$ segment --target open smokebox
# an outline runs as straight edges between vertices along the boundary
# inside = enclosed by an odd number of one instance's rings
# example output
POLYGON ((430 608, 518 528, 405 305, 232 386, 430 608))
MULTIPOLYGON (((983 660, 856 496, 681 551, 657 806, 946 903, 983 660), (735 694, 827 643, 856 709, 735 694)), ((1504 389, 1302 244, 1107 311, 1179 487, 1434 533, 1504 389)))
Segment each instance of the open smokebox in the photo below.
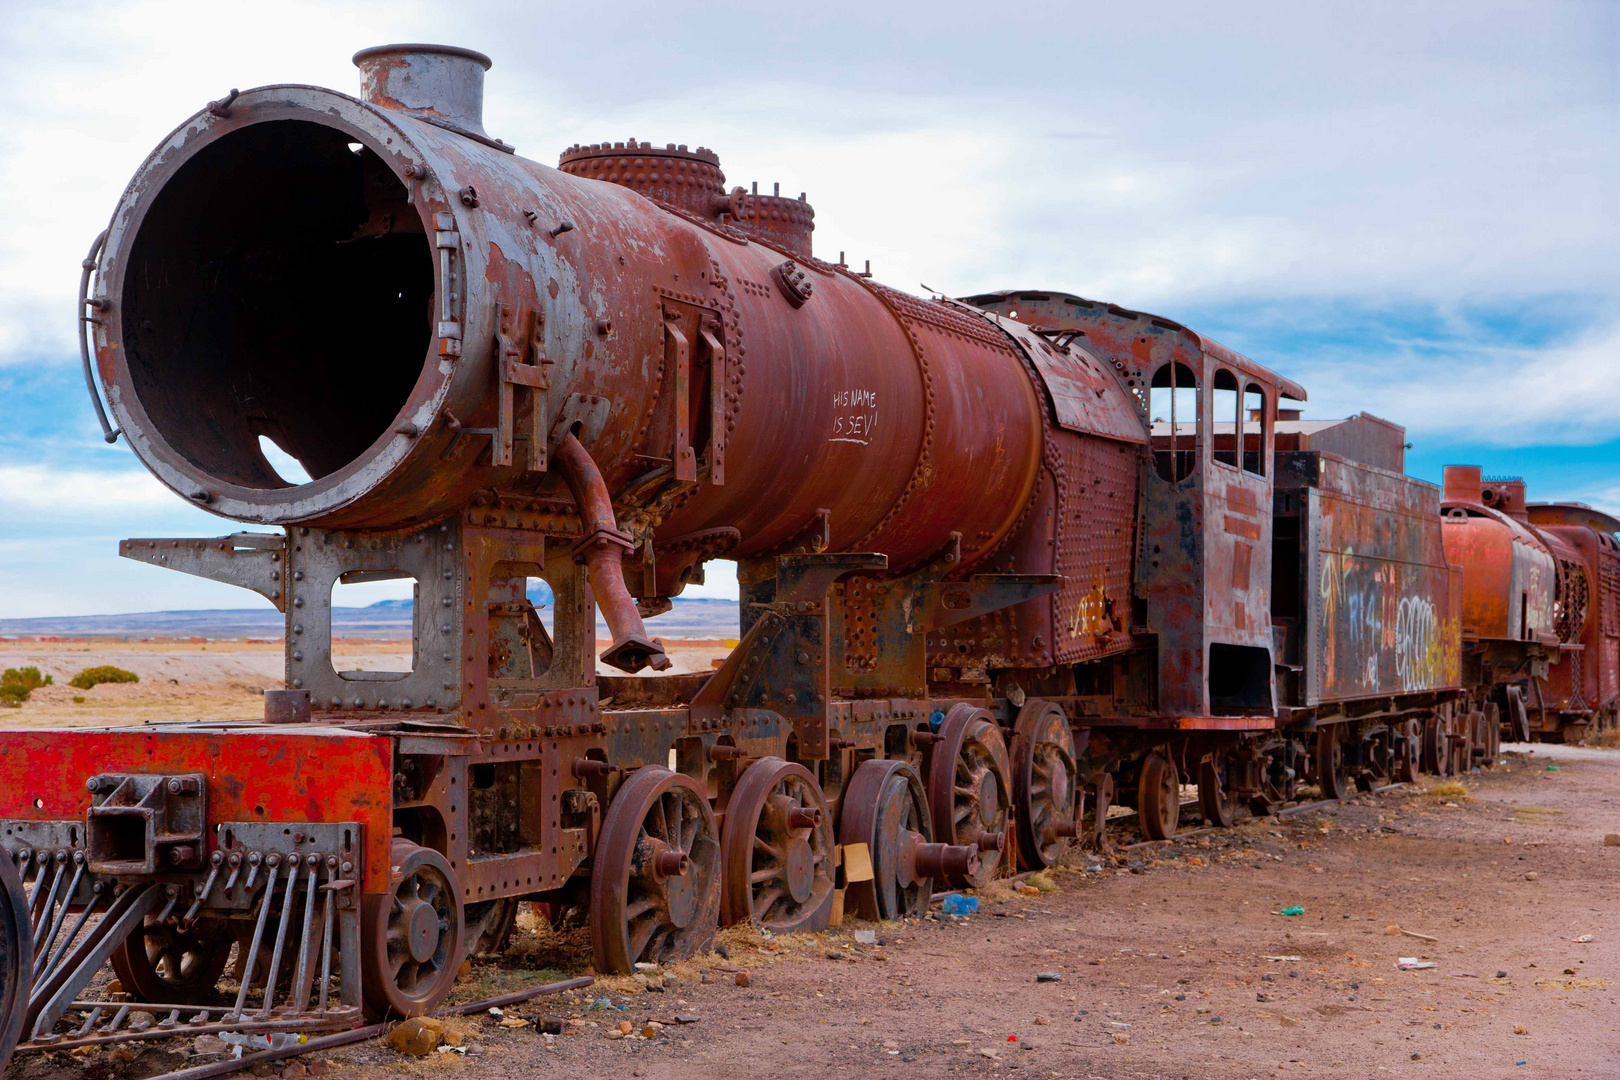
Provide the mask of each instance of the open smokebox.
POLYGON ((206 783, 203 774, 167 776, 105 774, 92 777, 85 783, 93 802, 87 812, 87 861, 91 873, 120 876, 151 875, 162 869, 192 869, 202 863, 206 812, 206 783))

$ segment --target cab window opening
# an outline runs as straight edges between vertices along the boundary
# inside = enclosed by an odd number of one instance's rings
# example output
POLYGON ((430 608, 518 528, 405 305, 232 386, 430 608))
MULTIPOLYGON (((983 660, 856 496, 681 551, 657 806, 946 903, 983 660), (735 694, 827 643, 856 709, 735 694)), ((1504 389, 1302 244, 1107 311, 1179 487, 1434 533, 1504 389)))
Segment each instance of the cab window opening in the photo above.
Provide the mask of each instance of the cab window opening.
POLYGON ((1240 416, 1246 422, 1241 429, 1243 456, 1242 467, 1244 471, 1262 477, 1267 474, 1268 438, 1271 422, 1271 410, 1265 391, 1258 384, 1250 383, 1245 388, 1240 416))
POLYGON ((1166 482, 1176 483, 1192 475, 1196 468, 1202 427, 1201 404, 1197 377, 1186 364, 1171 362, 1160 366, 1154 373, 1150 385, 1149 405, 1155 473, 1166 482))
POLYGON ((1243 422, 1238 381, 1231 371, 1223 368, 1216 371, 1212 384, 1212 412, 1214 426, 1212 430, 1212 450, 1215 461, 1237 468, 1239 448, 1243 445, 1243 422), (1230 434, 1223 429, 1228 422, 1233 425, 1230 434))

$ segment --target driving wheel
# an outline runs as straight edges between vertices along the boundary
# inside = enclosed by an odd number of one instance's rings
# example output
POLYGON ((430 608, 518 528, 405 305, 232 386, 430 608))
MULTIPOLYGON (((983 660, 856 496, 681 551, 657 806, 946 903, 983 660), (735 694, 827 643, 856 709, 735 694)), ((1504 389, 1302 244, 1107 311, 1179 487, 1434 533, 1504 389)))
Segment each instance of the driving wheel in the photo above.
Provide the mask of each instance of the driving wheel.
POLYGON ((32 979, 32 960, 33 944, 28 899, 10 852, 0 847, 0 1073, 4 1072, 13 1050, 21 1037, 32 979))
POLYGON ((1052 702, 1030 699, 1023 705, 1015 724, 1013 782, 1017 819, 1020 862, 1024 868, 1039 869, 1053 865, 1077 831, 1076 802, 1077 753, 1073 731, 1063 710, 1052 702))
POLYGON ((997 876, 1004 864, 1010 802, 1009 763, 1002 732, 988 711, 959 703, 948 712, 939 730, 940 739, 931 747, 927 791, 935 838, 946 845, 976 847, 979 853, 977 874, 949 872, 944 876, 956 887, 982 887, 997 876))
POLYGON ((1143 761, 1139 778, 1137 808, 1143 833, 1151 840, 1165 840, 1173 836, 1178 828, 1180 811, 1180 777, 1174 761, 1162 751, 1156 750, 1149 753, 1143 761))
POLYGON ((602 973, 631 974, 636 962, 671 962, 691 957, 711 943, 718 926, 720 899, 720 848, 714 816, 705 793, 696 780, 660 767, 638 768, 618 789, 603 820, 591 877, 590 924, 596 967, 602 973))
POLYGON ((362 912, 362 948, 363 990, 369 1014, 376 1017, 422 1015, 432 1011, 452 988, 463 954, 464 917, 460 886, 450 865, 439 852, 396 838, 391 848, 392 875, 399 880, 387 893, 364 898, 362 912))
POLYGON ((1233 754, 1229 751, 1215 751, 1204 758, 1200 764, 1198 788, 1201 813, 1211 825, 1229 828, 1234 822, 1238 799, 1233 790, 1232 777, 1233 754))
POLYGON ((1343 742, 1338 726, 1329 724, 1320 727, 1317 732, 1316 775, 1324 799, 1343 800, 1350 795, 1350 782, 1343 755, 1343 742))
POLYGON ((467 957, 491 957, 504 952, 515 925, 519 901, 513 896, 466 905, 464 914, 466 953, 467 957))
POLYGON ((867 845, 873 877, 869 880, 848 882, 845 908, 863 920, 895 920, 927 913, 936 871, 943 877, 947 858, 957 861, 959 870, 969 878, 976 870, 978 847, 954 847, 932 843, 932 824, 923 785, 914 767, 902 760, 870 760, 861 764, 848 784, 841 801, 839 837, 847 858, 852 845, 867 845))
POLYGON ((748 766, 727 803, 721 838, 725 874, 721 900, 721 920, 727 925, 750 922, 776 932, 818 932, 827 928, 833 901, 833 828, 822 791, 805 766, 768 756, 748 766))
POLYGON ((110 957, 111 966, 127 992, 141 1002, 171 1004, 198 1004, 209 998, 226 966, 235 936, 223 922, 205 922, 184 930, 172 919, 161 924, 152 916, 148 916, 143 926, 118 945, 110 957))

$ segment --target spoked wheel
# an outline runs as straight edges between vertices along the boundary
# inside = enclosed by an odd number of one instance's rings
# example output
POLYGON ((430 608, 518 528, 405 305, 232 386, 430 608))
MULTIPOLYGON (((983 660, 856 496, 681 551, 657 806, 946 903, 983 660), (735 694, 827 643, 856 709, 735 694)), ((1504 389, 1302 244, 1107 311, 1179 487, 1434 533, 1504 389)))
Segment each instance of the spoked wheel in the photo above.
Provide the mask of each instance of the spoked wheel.
POLYGON ((1297 793, 1296 746, 1290 740, 1279 740, 1263 745, 1260 755, 1260 791, 1250 799, 1251 810, 1257 815, 1272 815, 1278 813, 1284 804, 1294 799, 1297 793))
POLYGON ((1316 772, 1323 799, 1342 800, 1350 795, 1350 782, 1343 755, 1343 742, 1337 725, 1326 725, 1319 728, 1317 734, 1316 772))
POLYGON ((439 852, 396 838, 391 850, 391 866, 401 879, 389 892, 364 900, 361 954, 364 996, 371 1015, 421 1016, 435 1008, 452 987, 463 956, 464 917, 460 886, 450 865, 439 852))
POLYGON ((715 820, 704 791, 693 778, 656 766, 637 769, 617 791, 604 818, 591 877, 591 935, 597 971, 629 975, 637 962, 671 962, 691 957, 711 943, 719 923, 721 859, 715 820))
POLYGON ((464 913, 466 953, 467 957, 488 957, 498 955, 504 951, 515 925, 519 901, 511 897, 466 905, 464 913))
POLYGON ((982 887, 997 876, 1003 865, 1010 804, 1010 772, 1004 739, 990 712, 960 703, 952 708, 939 728, 940 739, 932 748, 927 789, 935 838, 948 845, 974 846, 979 850, 978 872, 971 875, 947 873, 946 878, 956 887, 982 887))
POLYGON ((1450 750, 1446 719, 1439 716, 1432 716, 1424 719, 1422 755, 1423 769, 1443 779, 1451 775, 1452 756, 1450 750))
POLYGON ((1357 788, 1363 792, 1371 792, 1388 783, 1393 773, 1393 751, 1386 732, 1369 736, 1361 745, 1361 767, 1356 771, 1355 780, 1357 788))
POLYGON ((1395 749, 1393 763, 1393 774, 1396 781, 1409 784, 1416 781, 1419 771, 1419 737, 1416 730, 1418 721, 1406 721, 1400 725, 1395 734, 1395 749))
POLYGON ((1162 751, 1154 750, 1143 760, 1139 781, 1137 807, 1142 830, 1149 839, 1164 840, 1173 836, 1178 828, 1180 812, 1180 776, 1174 761, 1162 751))
POLYGON ((934 864, 947 856, 954 857, 967 877, 977 871, 978 847, 949 848, 931 842, 932 826, 922 782, 912 765, 900 760, 870 760, 860 765, 846 788, 841 803, 839 837, 846 850, 857 844, 867 845, 874 875, 870 881, 850 881, 846 893, 846 907, 862 920, 893 920, 925 914, 929 907, 935 870, 944 870, 934 864))
POLYGON ((0 847, 0 1073, 3 1073, 15 1047, 21 1038, 32 980, 32 960, 33 944, 28 901, 21 878, 8 851, 0 847))
POLYGON ((1025 868, 1040 869, 1054 865, 1068 840, 1076 836, 1076 794, 1077 756, 1073 732, 1064 711, 1054 703, 1031 699, 1021 708, 1015 726, 1013 786, 1018 814, 1019 859, 1025 868))
POLYGON ((831 914, 834 886, 834 835, 823 793, 812 774, 804 766, 767 756, 747 768, 728 801, 721 838, 724 872, 720 917, 726 925, 751 922, 776 932, 818 932, 826 928, 831 914))
POLYGON ((1205 757, 1200 764, 1198 787, 1201 813, 1211 825, 1228 828, 1233 825, 1239 800, 1232 789, 1232 769, 1233 757, 1230 751, 1216 751, 1205 757))
POLYGON ((226 966, 235 937, 226 923, 206 922, 189 929, 182 929, 172 920, 162 924, 149 915, 144 926, 120 943, 110 956, 110 963, 126 991, 142 1002, 170 1004, 197 1004, 206 1001, 212 994, 226 966))

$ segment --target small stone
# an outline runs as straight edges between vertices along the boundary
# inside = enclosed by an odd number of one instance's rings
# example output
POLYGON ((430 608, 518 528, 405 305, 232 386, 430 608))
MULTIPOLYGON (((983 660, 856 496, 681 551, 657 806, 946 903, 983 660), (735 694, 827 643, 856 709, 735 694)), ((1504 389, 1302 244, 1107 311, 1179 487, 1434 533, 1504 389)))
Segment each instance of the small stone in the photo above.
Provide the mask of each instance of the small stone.
POLYGON ((1034 1019, 1034 1023, 1038 1026, 1045 1026, 1050 1025, 1051 1021, 1048 1017, 1037 1015, 1034 1019))
POLYGON ((1401 932, 1399 926, 1395 924, 1387 924, 1383 931, 1386 936, 1399 936, 1401 932))
POLYGON ((1215 1015, 1211 1017, 1209 1022, 1212 1024, 1218 1024, 1222 1022, 1222 1017, 1219 1015, 1215 1015))
POLYGON ((457 974, 457 978, 464 978, 469 977, 472 973, 472 964, 470 960, 464 960, 458 969, 457 974))
POLYGON ((964 1048, 971 1045, 970 1040, 964 1039, 955 1039, 957 1040, 952 1040, 951 1045, 964 1048))
POLYGON ((658 1035, 662 1029, 661 1025, 649 1022, 642 1027, 641 1032, 642 1037, 650 1039, 658 1035))
POLYGON ((992 1047, 985 1047, 978 1050, 979 1055, 987 1059, 994 1060, 999 1059, 999 1049, 992 1047))
POLYGON ((444 1040, 444 1026, 440 1021, 427 1017, 414 1017, 406 1020, 395 1026, 384 1039, 384 1044, 398 1052, 409 1056, 424 1057, 432 1053, 444 1040))
POLYGON ((308 1064, 308 1071, 310 1076, 323 1076, 329 1073, 331 1069, 331 1063, 329 1059, 321 1058, 312 1059, 308 1064))
POLYGON ((1112 1041, 1117 1045, 1125 1045, 1129 1044, 1130 1038, 1129 1033, 1121 1032, 1116 1032, 1112 1033, 1112 1041))
MULTIPOLYGON (((120 980, 114 979, 107 984, 106 992, 110 994, 119 994, 124 992, 123 986, 120 980)), ((1620 838, 1616 838, 1617 842, 1620 842, 1620 838)))
POLYGON ((645 975, 651 975, 660 971, 660 964, 652 962, 636 962, 634 966, 635 971, 645 975))
POLYGON ((617 1025, 617 1029, 622 1037, 631 1034, 634 1029, 632 1023, 627 1021, 620 1021, 617 1025))
POLYGON ((1504 970, 1498 970, 1496 974, 1496 978, 1508 978, 1508 973, 1504 970))
POLYGON ((1513 1030, 1515 1035, 1527 1035, 1528 1031, 1527 1027, 1520 1025, 1516 1025, 1513 1030))
POLYGON ((616 1029, 610 1029, 604 1032, 604 1038, 611 1040, 621 1040, 625 1037, 623 1032, 616 1029))
POLYGON ((1174 996, 1174 1000, 1179 1001, 1186 1001, 1186 993, 1178 993, 1174 996))
POLYGON ((713 951, 722 958, 728 960, 732 958, 728 947, 723 944, 716 944, 713 951))
POLYGON ((1286 1016, 1279 1016, 1279 1024, 1284 1027, 1298 1027, 1300 1022, 1298 1019, 1286 1016))
POLYGON ((1524 874, 1524 880, 1533 882, 1539 880, 1539 873, 1535 871, 1529 871, 1524 874))
POLYGON ((1620 847, 1620 833, 1612 833, 1604 835, 1604 846, 1613 846, 1620 847))
POLYGON ((282 1069, 281 1076, 286 1080, 298 1080, 308 1075, 308 1071, 302 1063, 294 1061, 289 1063, 282 1069))
POLYGON ((1268 995, 1264 993, 1256 993, 1256 1000, 1259 1002, 1266 1002, 1270 1000, 1268 995))
POLYGON ((221 1054, 229 1052, 230 1046, 223 1040, 214 1034, 204 1034, 196 1037, 193 1041, 193 1055, 206 1055, 221 1054))
POLYGON ((709 984, 713 981, 711 975, 707 970, 700 973, 700 982, 703 984, 709 984))
POLYGON ((745 988, 751 986, 751 981, 747 972, 738 971, 735 976, 735 985, 745 988))

